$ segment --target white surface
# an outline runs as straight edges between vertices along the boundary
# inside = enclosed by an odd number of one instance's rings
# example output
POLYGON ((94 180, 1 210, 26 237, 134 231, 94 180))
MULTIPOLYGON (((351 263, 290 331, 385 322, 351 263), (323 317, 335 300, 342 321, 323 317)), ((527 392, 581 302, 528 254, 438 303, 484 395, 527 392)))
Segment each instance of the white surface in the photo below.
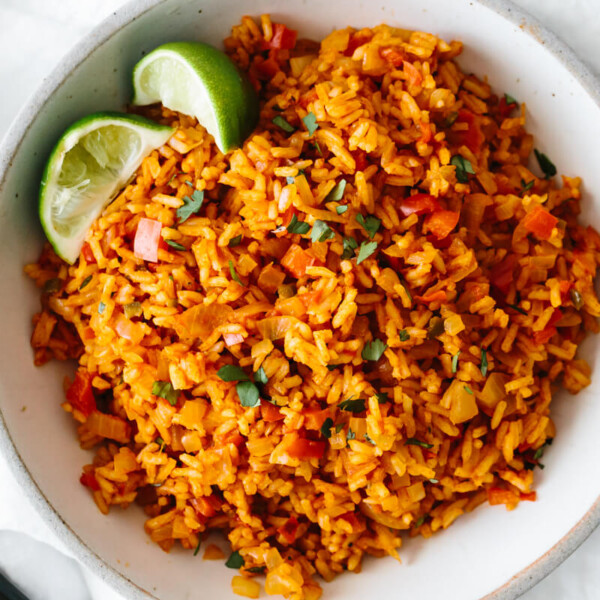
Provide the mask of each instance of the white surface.
MULTIPOLYGON (((0 43, 0 85, 2 100, 0 106, 0 136, 4 133, 20 107, 44 77, 60 60, 70 47, 97 23, 123 2, 116 0, 0 0, 0 22, 4 25, 0 43)), ((600 74, 600 21, 597 17, 597 0, 519 0, 519 4, 530 11, 557 33, 579 53, 600 74)), ((592 600, 600 597, 600 573, 596 566, 600 557, 600 531, 598 531, 569 559, 538 586, 523 596, 524 600, 592 600)), ((0 529, 13 529, 22 531, 59 548, 63 545, 49 530, 21 495, 6 465, 0 456, 0 529)), ((43 547, 37 553, 27 545, 13 541, 9 558, 0 548, 0 568, 10 566, 10 572, 24 571, 23 565, 29 568, 30 578, 42 577, 41 567, 46 560, 43 547)), ((120 598, 95 577, 84 572, 94 600, 116 600, 120 598)), ((46 590, 31 600, 62 598, 57 583, 47 581, 37 589, 46 590)), ((57 582, 66 577, 66 573, 57 566, 49 576, 55 575, 57 582)))

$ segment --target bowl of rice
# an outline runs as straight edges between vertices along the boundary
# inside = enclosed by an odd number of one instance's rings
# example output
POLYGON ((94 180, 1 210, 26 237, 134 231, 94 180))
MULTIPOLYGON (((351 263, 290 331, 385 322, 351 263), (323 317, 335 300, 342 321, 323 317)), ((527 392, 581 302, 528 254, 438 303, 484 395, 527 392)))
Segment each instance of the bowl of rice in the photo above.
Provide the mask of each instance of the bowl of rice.
POLYGON ((593 282, 600 259, 600 203, 595 197, 600 181, 595 152, 600 124, 600 87, 569 49, 506 1, 340 2, 263 2, 150 0, 128 4, 92 32, 45 82, 17 119, 0 150, 2 358, 0 373, 0 444, 27 496, 78 558, 130 599, 274 595, 297 600, 383 596, 394 586, 412 598, 514 599, 551 571, 590 534, 600 519, 600 466, 595 436, 600 420, 597 338, 600 305, 593 282), (127 110, 174 129, 169 140, 150 154, 94 221, 76 260, 67 264, 47 243, 38 220, 37 201, 44 164, 61 133, 76 120, 98 110, 127 110), (260 105, 256 126, 240 146, 223 153, 195 118, 160 105, 130 106, 132 66, 157 46, 171 41, 202 41, 222 49, 256 91, 260 105), (140 240, 148 226, 157 234, 150 253, 140 240))

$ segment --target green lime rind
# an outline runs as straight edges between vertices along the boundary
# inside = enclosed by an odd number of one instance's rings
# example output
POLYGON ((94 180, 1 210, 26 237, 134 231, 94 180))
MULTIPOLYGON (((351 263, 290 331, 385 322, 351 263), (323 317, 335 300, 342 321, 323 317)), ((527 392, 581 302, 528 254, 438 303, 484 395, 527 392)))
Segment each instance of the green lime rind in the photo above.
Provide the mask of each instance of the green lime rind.
POLYGON ((39 195, 39 217, 45 233, 58 256, 72 265, 77 260, 88 230, 103 209, 129 181, 145 157, 153 150, 166 143, 174 130, 139 116, 107 111, 89 115, 72 124, 63 134, 51 152, 43 173, 39 195))
POLYGON ((256 126, 259 116, 259 104, 256 92, 247 78, 224 53, 209 45, 198 42, 174 42, 159 46, 138 62, 133 71, 134 105, 146 105, 160 102, 166 107, 197 118, 214 138, 217 145, 223 153, 240 146, 256 126))

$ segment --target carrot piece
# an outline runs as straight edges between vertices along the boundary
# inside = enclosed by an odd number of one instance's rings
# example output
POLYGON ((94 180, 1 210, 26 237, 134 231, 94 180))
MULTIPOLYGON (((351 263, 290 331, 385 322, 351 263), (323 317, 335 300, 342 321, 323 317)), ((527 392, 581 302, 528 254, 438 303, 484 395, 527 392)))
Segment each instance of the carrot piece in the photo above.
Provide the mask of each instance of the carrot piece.
POLYGON ((138 224, 134 240, 134 255, 138 258, 151 262, 158 262, 158 249, 161 236, 162 223, 153 219, 141 218, 138 224))

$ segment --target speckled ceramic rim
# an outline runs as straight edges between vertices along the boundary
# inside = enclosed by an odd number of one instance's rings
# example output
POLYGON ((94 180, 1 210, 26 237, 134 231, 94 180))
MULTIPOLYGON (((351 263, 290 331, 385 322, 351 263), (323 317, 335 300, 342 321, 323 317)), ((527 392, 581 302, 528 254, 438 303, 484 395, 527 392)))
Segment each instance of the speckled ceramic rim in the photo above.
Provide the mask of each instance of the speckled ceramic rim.
MULTIPOLYGON (((3 188, 6 175, 11 166, 14 155, 36 116, 50 98, 62 85, 71 72, 88 58, 91 53, 124 27, 151 9, 168 0, 132 0, 116 11, 79 42, 45 80, 38 90, 20 112, 6 135, 0 148, 0 194, 3 188)), ((5 456, 19 484, 44 520, 77 558, 120 593, 131 600, 143 600, 156 599, 154 595, 140 587, 109 565, 86 545, 76 532, 63 520, 37 485, 20 456, 12 440, 0 410, 0 450, 5 456)), ((592 532, 600 521, 600 497, 560 541, 527 567, 516 574, 500 587, 480 600, 513 600, 544 578, 573 552, 592 532)), ((507 0, 474 0, 499 14, 517 26, 524 26, 524 32, 533 37, 561 62, 600 107, 600 82, 565 43, 544 27, 532 16, 507 0)))

